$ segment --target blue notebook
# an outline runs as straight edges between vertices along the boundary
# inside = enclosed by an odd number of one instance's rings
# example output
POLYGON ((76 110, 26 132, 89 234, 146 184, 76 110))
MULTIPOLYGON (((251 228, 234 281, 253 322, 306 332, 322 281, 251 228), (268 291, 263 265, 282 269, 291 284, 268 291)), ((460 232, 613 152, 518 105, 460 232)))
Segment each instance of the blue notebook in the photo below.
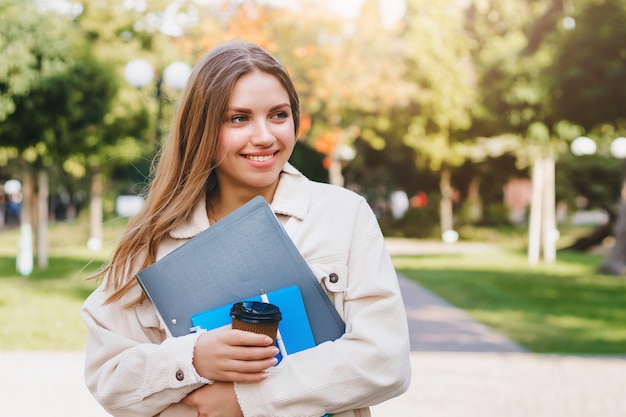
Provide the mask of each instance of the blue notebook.
MULTIPOLYGON (((282 315, 282 319, 279 324, 279 329, 287 354, 291 354, 316 346, 304 305, 301 293, 298 287, 294 285, 281 289, 266 293, 269 303, 279 306, 282 315)), ((195 328, 209 330, 224 326, 231 323, 230 311, 232 304, 228 304, 223 306, 200 313, 192 316, 192 323, 195 328)), ((244 301, 261 301, 261 296, 248 298, 244 301)))

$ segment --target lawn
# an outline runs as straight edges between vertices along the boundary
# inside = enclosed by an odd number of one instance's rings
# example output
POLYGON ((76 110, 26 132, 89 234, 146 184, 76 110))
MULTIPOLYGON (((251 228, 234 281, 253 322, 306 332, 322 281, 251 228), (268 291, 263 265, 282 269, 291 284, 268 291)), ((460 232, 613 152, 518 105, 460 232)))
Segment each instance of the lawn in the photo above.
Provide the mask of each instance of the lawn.
POLYGON ((526 254, 519 251, 504 249, 493 253, 477 254, 457 254, 416 257, 394 257, 394 263, 398 271, 453 304, 463 309, 474 318, 494 328, 534 352, 581 354, 626 354, 626 277, 599 275, 594 271, 603 258, 597 255, 569 252, 559 252, 556 263, 549 265, 544 264, 532 267, 528 265, 526 254))
MULTIPOLYGON (((393 257, 398 271, 461 308, 478 320, 496 329, 535 353, 626 354, 626 278, 600 275, 594 271, 602 258, 596 255, 575 253, 559 253, 557 263, 550 265, 528 266, 525 253, 505 244, 498 252, 482 254, 452 254, 404 257, 393 257)), ((63 223, 51 225, 48 232, 49 250, 49 267, 44 270, 37 268, 27 279, 16 272, 15 261, 18 237, 18 230, 0 232, 0 350, 17 349, 84 349, 86 332, 79 315, 80 305, 99 282, 85 279, 106 261, 116 240, 122 231, 123 221, 105 224, 105 245, 101 251, 94 252, 87 249, 88 230, 82 223, 69 224, 63 223)))
POLYGON ((88 238, 88 229, 78 224, 65 224, 61 223, 50 226, 48 233, 49 249, 49 265, 47 269, 34 268, 33 273, 27 277, 20 276, 16 269, 17 244, 19 235, 18 230, 13 230, 0 232, 0 350, 17 349, 81 349, 85 346, 86 330, 79 316, 79 309, 87 295, 97 287, 98 281, 86 280, 87 276, 97 270, 108 257, 114 242, 122 229, 120 222, 107 226, 104 249, 97 252, 90 251, 85 244, 88 238))

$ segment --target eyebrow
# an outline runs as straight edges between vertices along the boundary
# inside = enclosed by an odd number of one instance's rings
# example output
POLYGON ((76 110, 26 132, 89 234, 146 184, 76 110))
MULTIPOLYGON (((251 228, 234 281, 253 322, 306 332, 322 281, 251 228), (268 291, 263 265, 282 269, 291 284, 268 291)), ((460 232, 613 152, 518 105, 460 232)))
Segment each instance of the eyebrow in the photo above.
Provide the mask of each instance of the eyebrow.
MULTIPOLYGON (((229 107, 228 110, 230 112, 246 113, 247 114, 252 113, 252 109, 248 108, 239 107, 233 106, 235 107, 229 107)), ((288 103, 281 103, 270 108, 270 112, 278 110, 286 107, 290 109, 290 104, 288 103)))

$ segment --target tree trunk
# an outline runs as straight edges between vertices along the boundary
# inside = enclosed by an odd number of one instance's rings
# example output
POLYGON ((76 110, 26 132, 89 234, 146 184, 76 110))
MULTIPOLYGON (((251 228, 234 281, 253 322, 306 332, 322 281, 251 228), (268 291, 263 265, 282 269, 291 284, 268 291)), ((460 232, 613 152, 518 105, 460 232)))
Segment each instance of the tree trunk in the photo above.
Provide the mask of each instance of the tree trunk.
POLYGON ((92 166, 91 177, 91 195, 89 213, 90 211, 90 236, 87 244, 90 249, 94 250, 98 250, 102 247, 103 239, 103 204, 102 199, 103 187, 103 180, 101 170, 99 165, 92 166))
POLYGON ((33 225, 33 219, 32 215, 33 211, 34 189, 34 182, 30 170, 26 169, 25 168, 24 173, 22 180, 22 199, 20 207, 20 224, 26 224, 33 225))
POLYGON ((468 187, 466 204, 467 212, 467 219, 472 223, 476 223, 483 219, 483 210, 482 203, 480 195, 480 190, 481 178, 475 175, 470 182, 468 187))
POLYGON ((557 231, 556 227, 555 188, 555 161, 553 157, 546 157, 543 162, 543 167, 544 173, 543 178, 544 182, 542 211, 543 243, 543 254, 544 262, 549 263, 554 263, 556 259, 556 235, 557 231))
POLYGON ((536 265, 539 261, 541 241, 541 237, 542 221, 541 217, 542 213, 542 204, 544 179, 543 158, 536 158, 533 164, 532 177, 532 188, 530 214, 529 225, 528 261, 530 265, 536 265))
POLYGON ((35 237, 37 252, 37 266, 43 269, 48 268, 48 245, 47 238, 48 216, 48 207, 49 191, 48 174, 44 168, 39 168, 37 172, 37 183, 38 187, 37 200, 37 225, 35 237))
POLYGON ((441 199, 440 206, 440 224, 442 233, 453 229, 453 204, 452 200, 453 196, 453 191, 451 183, 451 172, 449 167, 444 164, 441 171, 440 184, 441 199))

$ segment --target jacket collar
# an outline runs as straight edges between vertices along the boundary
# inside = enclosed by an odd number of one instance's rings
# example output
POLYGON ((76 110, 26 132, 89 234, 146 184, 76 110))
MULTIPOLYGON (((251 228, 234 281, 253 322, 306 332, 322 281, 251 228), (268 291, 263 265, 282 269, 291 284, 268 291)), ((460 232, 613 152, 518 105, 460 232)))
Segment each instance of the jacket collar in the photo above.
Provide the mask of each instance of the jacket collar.
MULTIPOLYGON (((308 188, 308 179, 288 162, 284 167, 281 173, 279 183, 272 202, 271 207, 275 214, 293 217, 299 220, 304 220, 308 209, 310 196, 308 188)), ((210 226, 206 208, 206 200, 202 196, 195 204, 191 214, 186 218, 176 223, 174 227, 168 234, 175 239, 188 239, 195 236, 210 226)))
POLYGON ((309 189, 309 180, 291 164, 287 163, 283 169, 278 186, 274 195, 271 206, 275 214, 294 217, 301 221, 305 218, 309 205, 310 194, 309 189))

